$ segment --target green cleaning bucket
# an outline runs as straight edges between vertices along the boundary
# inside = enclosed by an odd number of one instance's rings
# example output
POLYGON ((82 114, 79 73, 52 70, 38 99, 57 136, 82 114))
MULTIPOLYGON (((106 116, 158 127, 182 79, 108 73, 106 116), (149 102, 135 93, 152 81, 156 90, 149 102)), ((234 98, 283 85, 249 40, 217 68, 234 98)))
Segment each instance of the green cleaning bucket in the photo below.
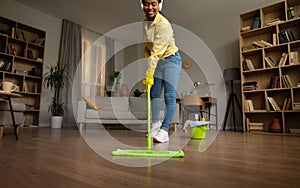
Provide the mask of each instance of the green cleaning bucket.
POLYGON ((191 138, 194 139, 204 139, 206 138, 206 134, 207 126, 205 125, 201 125, 203 126, 199 126, 191 127, 190 131, 191 135, 191 138))

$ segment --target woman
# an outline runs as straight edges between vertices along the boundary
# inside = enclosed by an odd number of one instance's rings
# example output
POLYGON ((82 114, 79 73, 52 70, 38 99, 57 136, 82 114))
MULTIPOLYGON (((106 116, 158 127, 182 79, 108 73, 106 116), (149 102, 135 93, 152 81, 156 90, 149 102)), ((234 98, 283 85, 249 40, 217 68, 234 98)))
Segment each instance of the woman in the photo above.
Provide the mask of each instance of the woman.
POLYGON ((145 49, 144 54, 148 61, 148 66, 145 78, 143 82, 146 85, 150 84, 151 86, 152 119, 151 132, 151 136, 154 142, 159 143, 168 142, 169 138, 168 131, 176 109, 176 91, 180 75, 182 61, 177 47, 176 48, 174 35, 172 27, 168 20, 160 13, 161 7, 162 9, 163 0, 140 0, 146 18, 143 26, 145 45, 145 49), (159 120, 161 104, 160 96, 164 90, 164 98, 166 107, 164 119, 162 123, 159 120))

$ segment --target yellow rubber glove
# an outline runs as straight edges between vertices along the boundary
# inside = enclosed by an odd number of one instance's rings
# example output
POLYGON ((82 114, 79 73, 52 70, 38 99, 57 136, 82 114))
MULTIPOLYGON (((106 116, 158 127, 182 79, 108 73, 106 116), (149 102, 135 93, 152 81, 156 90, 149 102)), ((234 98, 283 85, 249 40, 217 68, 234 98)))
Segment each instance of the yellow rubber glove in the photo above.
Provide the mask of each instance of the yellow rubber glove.
POLYGON ((147 68, 145 79, 144 78, 143 83, 145 86, 150 85, 152 88, 152 86, 154 83, 154 75, 155 69, 150 67, 148 67, 148 70, 147 68))

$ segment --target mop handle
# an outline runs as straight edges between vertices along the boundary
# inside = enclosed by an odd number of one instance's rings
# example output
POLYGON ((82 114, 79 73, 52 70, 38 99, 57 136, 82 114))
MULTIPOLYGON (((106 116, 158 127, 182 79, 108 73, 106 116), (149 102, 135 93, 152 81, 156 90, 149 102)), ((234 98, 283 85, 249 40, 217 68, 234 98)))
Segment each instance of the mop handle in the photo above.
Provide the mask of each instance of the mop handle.
POLYGON ((147 95, 148 103, 147 101, 148 107, 148 133, 147 140, 148 150, 151 150, 151 144, 152 146, 151 137, 151 106, 150 91, 151 85, 149 84, 147 84, 147 95))

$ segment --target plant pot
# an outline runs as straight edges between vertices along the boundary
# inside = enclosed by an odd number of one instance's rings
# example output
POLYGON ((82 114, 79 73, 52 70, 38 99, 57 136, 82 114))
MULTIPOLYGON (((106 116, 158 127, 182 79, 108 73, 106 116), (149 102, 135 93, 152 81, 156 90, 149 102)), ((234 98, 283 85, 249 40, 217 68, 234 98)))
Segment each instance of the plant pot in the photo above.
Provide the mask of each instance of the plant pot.
POLYGON ((52 116, 51 119, 51 128, 61 128, 62 127, 62 123, 63 117, 61 116, 52 116))

